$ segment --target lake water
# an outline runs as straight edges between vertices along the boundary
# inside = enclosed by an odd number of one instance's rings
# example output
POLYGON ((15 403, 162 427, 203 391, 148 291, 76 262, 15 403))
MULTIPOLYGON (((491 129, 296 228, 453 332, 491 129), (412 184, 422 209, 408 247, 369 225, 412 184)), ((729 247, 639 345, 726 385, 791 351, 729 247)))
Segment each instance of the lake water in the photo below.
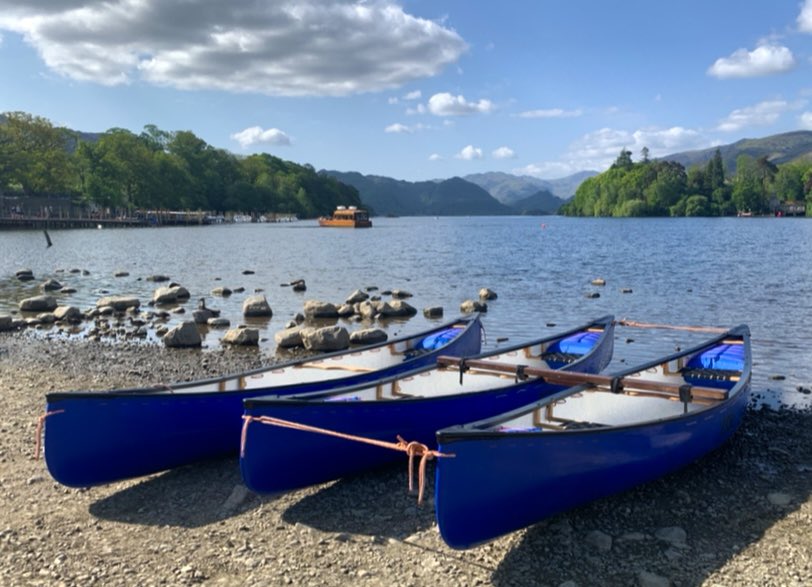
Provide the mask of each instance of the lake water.
MULTIPOLYGON (((313 220, 284 224, 243 224, 176 228, 49 231, 53 246, 48 249, 42 231, 0 231, 0 313, 16 310, 19 299, 36 293, 37 285, 50 276, 79 291, 62 297, 64 302, 88 309, 105 292, 140 296, 143 308, 158 285, 144 279, 151 274, 165 274, 191 291, 190 311, 202 296, 234 324, 242 323, 241 306, 246 296, 261 288, 274 310, 273 318, 252 323, 262 332, 261 352, 274 353, 273 337, 309 298, 340 303, 357 288, 405 289, 415 296, 407 301, 421 311, 426 306, 442 305, 447 321, 458 314, 461 301, 477 298, 479 288, 489 287, 499 295, 483 318, 487 349, 506 337, 511 343, 549 333, 610 313, 625 319, 657 324, 720 327, 748 323, 753 335, 754 391, 772 402, 803 406, 812 402, 795 388, 812 385, 812 224, 808 219, 736 218, 704 219, 583 219, 558 217, 446 217, 438 218, 375 218, 372 230, 320 229, 313 220), (209 294, 214 287, 245 288, 246 292, 221 299, 209 294), (20 268, 32 268, 37 280, 20 284, 13 275, 20 268), (308 290, 300 294, 280 285, 304 278, 308 290), (589 284, 599 276, 607 281, 603 288, 589 284), (117 270, 128 271, 129 277, 113 277, 117 270), (73 268, 88 270, 89 275, 70 273, 73 268)), ((614 366, 642 361, 711 336, 707 333, 618 327, 614 366)), ((425 329, 430 322, 420 314, 412 319, 381 325, 393 336, 425 329)), ((204 344, 216 347, 223 331, 208 331, 204 344)), ((361 326, 344 321, 350 330, 361 326)))

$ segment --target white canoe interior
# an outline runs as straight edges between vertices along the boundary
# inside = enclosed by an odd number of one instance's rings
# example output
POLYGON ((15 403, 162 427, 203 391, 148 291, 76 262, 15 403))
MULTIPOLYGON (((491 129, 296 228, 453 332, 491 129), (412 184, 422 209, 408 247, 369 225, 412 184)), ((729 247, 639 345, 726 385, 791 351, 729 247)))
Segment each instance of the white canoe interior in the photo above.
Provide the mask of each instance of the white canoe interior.
MULTIPOLYGON (((427 398, 497 389, 516 384, 515 374, 508 374, 499 370, 492 370, 485 367, 465 370, 461 379, 458 365, 440 364, 436 367, 413 375, 373 384, 367 387, 325 396, 323 401, 363 401, 394 400, 408 398, 427 398)), ((545 350, 540 343, 524 348, 490 356, 479 361, 483 363, 497 363, 501 365, 530 365, 542 369, 549 369, 549 365, 543 357, 545 350)))
MULTIPOLYGON (((366 372, 371 372, 386 368, 408 360, 410 354, 415 352, 415 346, 422 342, 423 338, 415 337, 391 342, 393 343, 327 357, 315 357, 311 360, 281 367, 272 367, 262 370, 215 379, 190 385, 182 384, 173 387, 165 386, 157 392, 176 393, 194 393, 238 391, 283 386, 338 379, 366 372)), ((462 334, 468 325, 461 323, 450 325, 448 330, 459 329, 457 336, 462 334)))
MULTIPOLYGON (((736 390, 735 383, 741 378, 742 372, 719 371, 715 374, 706 369, 707 381, 691 380, 690 390, 691 398, 687 401, 680 397, 679 388, 688 386, 683 370, 683 358, 679 360, 626 376, 622 380, 622 390, 614 394, 609 383, 593 383, 575 391, 563 392, 537 404, 535 409, 514 418, 500 421, 490 426, 477 427, 479 431, 556 433, 576 430, 628 426, 661 420, 701 411, 729 399, 731 389, 736 390)), ((601 378, 612 379, 605 376, 584 376, 596 380, 601 378)))

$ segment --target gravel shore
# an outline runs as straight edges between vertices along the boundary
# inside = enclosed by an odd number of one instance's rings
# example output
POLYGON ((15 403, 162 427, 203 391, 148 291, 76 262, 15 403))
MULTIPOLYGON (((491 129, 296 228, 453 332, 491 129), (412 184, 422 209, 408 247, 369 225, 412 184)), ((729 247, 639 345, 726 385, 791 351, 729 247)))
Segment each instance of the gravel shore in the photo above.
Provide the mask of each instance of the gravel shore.
POLYGON ((752 410, 731 443, 692 466, 646 486, 585 506, 470 551, 453 551, 442 542, 434 522, 431 474, 425 503, 420 507, 406 489, 406 464, 276 497, 256 496, 242 485, 236 458, 200 464, 139 479, 85 490, 68 489, 52 481, 42 460, 34 460, 36 422, 44 407, 44 394, 51 390, 102 389, 187 380, 253 368, 274 361, 257 350, 171 350, 155 345, 49 340, 21 332, 0 334, 0 497, 0 585, 21 585, 415 585, 644 585, 757 585, 812 586, 812 412, 752 410))

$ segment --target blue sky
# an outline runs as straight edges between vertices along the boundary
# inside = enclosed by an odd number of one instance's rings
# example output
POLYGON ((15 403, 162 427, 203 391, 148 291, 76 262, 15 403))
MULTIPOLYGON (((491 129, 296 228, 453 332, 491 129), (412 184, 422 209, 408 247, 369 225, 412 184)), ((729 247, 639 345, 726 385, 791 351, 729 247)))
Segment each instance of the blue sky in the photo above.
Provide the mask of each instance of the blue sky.
POLYGON ((119 126, 139 133, 148 123, 165 130, 190 130, 213 146, 241 154, 264 152, 316 167, 421 181, 495 170, 552 179, 583 170, 604 170, 624 147, 637 158, 644 145, 655 156, 812 127, 812 0, 706 0, 606 2, 599 0, 477 2, 473 0, 338 1, 320 0, 0 0, 0 112, 24 111, 77 130, 96 132, 119 126))

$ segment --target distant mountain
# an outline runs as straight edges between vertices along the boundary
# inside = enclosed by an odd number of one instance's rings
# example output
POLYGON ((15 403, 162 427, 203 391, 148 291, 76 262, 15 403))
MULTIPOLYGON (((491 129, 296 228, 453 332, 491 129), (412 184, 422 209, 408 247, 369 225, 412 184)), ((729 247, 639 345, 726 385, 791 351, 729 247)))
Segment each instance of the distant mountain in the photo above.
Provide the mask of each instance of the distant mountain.
POLYGON ((743 139, 731 144, 701 150, 682 152, 665 156, 659 159, 678 162, 688 169, 697 165, 704 166, 714 155, 718 147, 727 171, 730 175, 736 171, 736 160, 741 153, 749 155, 756 159, 765 156, 774 164, 780 164, 798 160, 812 160, 812 131, 795 131, 770 136, 758 139, 743 139))
POLYGON ((530 196, 513 203, 512 206, 519 214, 527 215, 552 214, 556 214, 561 205, 566 201, 554 195, 549 190, 542 190, 530 196))
POLYGON ((513 209, 499 202, 485 190, 475 184, 458 177, 440 181, 431 181, 411 182, 373 175, 365 175, 355 172, 345 172, 326 170, 321 172, 357 189, 364 205, 377 215, 418 216, 431 215, 442 216, 465 215, 507 215, 517 213, 513 209))
POLYGON ((533 195, 542 190, 546 190, 561 199, 566 200, 572 197, 580 184, 587 178, 597 174, 595 171, 583 171, 564 178, 552 180, 545 180, 530 176, 519 176, 501 172, 492 172, 468 175, 463 178, 478 185, 489 192, 495 198, 506 205, 512 205, 533 195))

